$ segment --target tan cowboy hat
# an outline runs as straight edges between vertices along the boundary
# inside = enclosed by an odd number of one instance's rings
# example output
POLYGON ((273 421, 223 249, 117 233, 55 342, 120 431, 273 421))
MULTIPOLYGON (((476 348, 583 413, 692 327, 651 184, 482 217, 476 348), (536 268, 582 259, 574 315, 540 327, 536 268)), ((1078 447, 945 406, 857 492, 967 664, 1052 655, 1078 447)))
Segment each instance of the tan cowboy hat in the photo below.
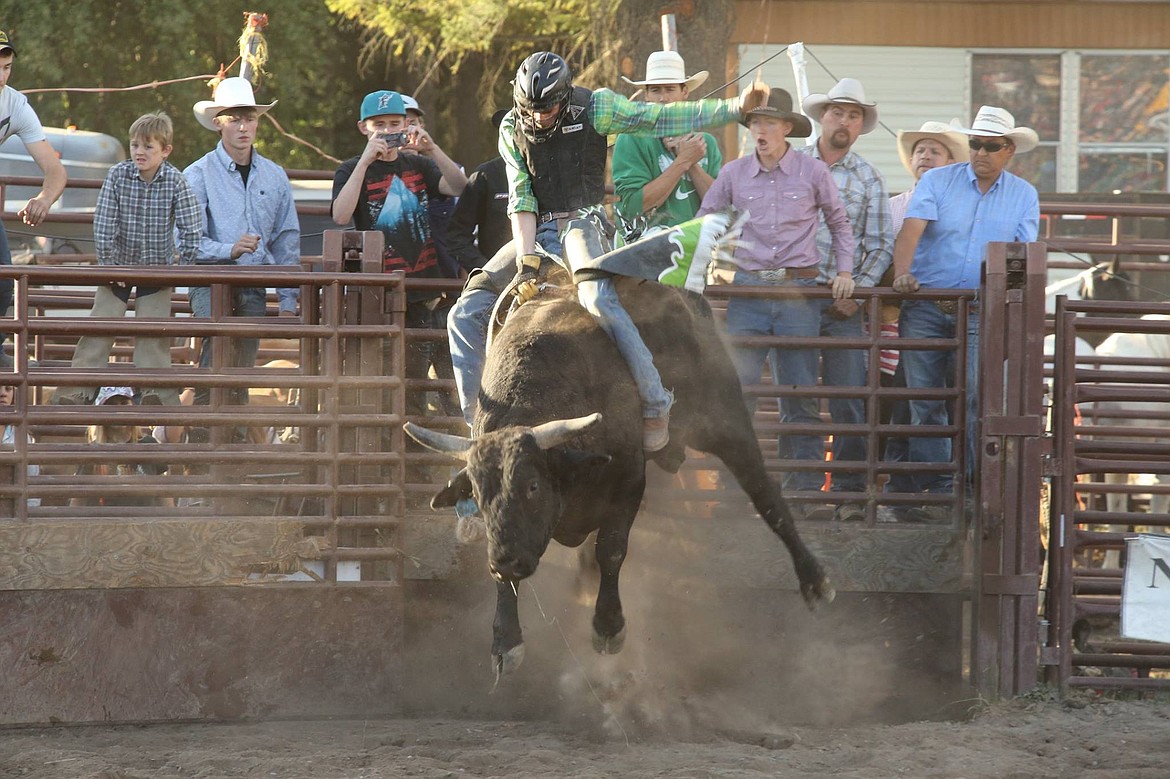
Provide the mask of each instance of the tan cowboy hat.
POLYGON ((863 119, 862 134, 870 133, 876 126, 878 121, 878 111, 875 103, 866 101, 864 91, 860 82, 852 78, 843 78, 827 93, 816 93, 808 95, 802 102, 803 112, 819 123, 826 109, 833 103, 859 105, 863 110, 863 119))
POLYGON ((981 136, 1004 137, 1011 139, 1015 145, 1015 151, 1019 154, 1025 153, 1035 148, 1039 142, 1038 134, 1032 129, 1027 127, 1016 127, 1014 116, 1003 108, 984 105, 979 110, 970 128, 963 127, 957 119, 951 121, 951 130, 969 136, 981 136))
POLYGON ((646 67, 646 79, 641 81, 635 81, 622 76, 623 80, 632 85, 644 87, 650 85, 675 84, 684 84, 688 90, 693 90, 705 82, 708 76, 708 71, 700 71, 688 77, 685 73, 685 62, 679 53, 674 51, 655 51, 648 56, 646 67))
POLYGON ((751 110, 742 115, 740 121, 742 125, 747 126, 751 115, 767 116, 788 121, 794 127, 788 137, 799 138, 805 138, 812 134, 812 127, 809 118, 793 111, 793 103, 791 95, 785 90, 780 88, 772 88, 766 103, 751 110))
POLYGON ((955 162, 965 162, 969 160, 969 150, 964 136, 954 131, 948 123, 934 121, 926 121, 918 131, 898 131, 897 136, 897 143, 900 160, 908 172, 914 173, 911 167, 911 158, 915 145, 922 139, 932 139, 943 145, 950 153, 955 162))
POLYGON ((277 101, 264 105, 256 103, 251 83, 243 77, 230 77, 223 79, 216 87, 211 101, 205 100, 196 102, 193 107, 194 115, 201 125, 212 131, 218 131, 213 118, 220 112, 228 108, 250 107, 255 108, 259 114, 263 114, 273 107, 277 101))

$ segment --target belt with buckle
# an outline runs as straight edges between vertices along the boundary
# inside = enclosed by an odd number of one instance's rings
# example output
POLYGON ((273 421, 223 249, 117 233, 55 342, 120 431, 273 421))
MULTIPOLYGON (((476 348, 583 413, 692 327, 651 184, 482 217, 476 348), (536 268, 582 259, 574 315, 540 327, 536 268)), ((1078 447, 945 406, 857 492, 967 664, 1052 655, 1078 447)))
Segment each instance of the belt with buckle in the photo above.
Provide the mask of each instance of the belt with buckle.
POLYGON ((819 275, 819 269, 815 266, 810 267, 785 268, 742 271, 763 283, 770 284, 778 284, 793 279, 816 279, 819 275))
MULTIPOLYGON (((957 315, 958 305, 958 300, 934 300, 934 304, 940 312, 952 316, 957 315)), ((968 313, 977 313, 979 310, 979 300, 970 300, 967 306, 968 313)))
POLYGON ((556 220, 566 219, 574 217, 577 212, 575 211, 548 211, 537 214, 538 223, 542 224, 556 220))

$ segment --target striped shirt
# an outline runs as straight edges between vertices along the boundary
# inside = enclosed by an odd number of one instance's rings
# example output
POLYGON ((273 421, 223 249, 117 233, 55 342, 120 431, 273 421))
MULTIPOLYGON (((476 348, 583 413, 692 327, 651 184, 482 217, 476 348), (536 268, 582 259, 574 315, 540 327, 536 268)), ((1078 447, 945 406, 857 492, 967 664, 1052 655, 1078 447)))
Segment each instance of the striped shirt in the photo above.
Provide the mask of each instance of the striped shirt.
MULTIPOLYGON (((593 92, 586 113, 589 122, 597 133, 604 135, 636 133, 658 137, 668 137, 722 125, 738 120, 740 113, 740 98, 681 101, 669 104, 663 104, 632 101, 609 89, 598 89, 593 92)), ((508 213, 531 212, 536 213, 540 210, 532 190, 531 175, 514 139, 516 117, 513 109, 504 118, 499 131, 499 151, 506 163, 509 185, 508 213)))
POLYGON ((164 160, 152 181, 144 181, 132 160, 126 160, 116 164, 109 170, 99 193, 93 221, 94 238, 99 264, 125 266, 170 265, 175 263, 176 235, 180 264, 191 264, 197 256, 202 228, 202 212, 195 196, 186 180, 177 168, 164 160))
MULTIPOLYGON (((886 185, 880 172, 856 153, 849 151, 843 158, 829 167, 851 222, 856 243, 852 273, 856 284, 863 287, 875 287, 892 260, 894 240, 886 185)), ((817 233, 817 246, 821 258, 819 283, 830 284, 839 269, 831 252, 832 240, 828 225, 822 220, 817 233)), ((812 144, 798 150, 803 153, 821 160, 818 144, 812 144)))

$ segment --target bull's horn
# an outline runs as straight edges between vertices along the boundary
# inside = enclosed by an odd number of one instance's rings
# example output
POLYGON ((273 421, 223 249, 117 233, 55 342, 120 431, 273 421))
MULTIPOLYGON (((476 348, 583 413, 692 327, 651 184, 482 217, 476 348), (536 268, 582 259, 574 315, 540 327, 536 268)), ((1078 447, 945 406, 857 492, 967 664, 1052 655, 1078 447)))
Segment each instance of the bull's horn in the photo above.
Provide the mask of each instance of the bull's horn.
POLYGON ((532 428, 532 433, 540 449, 549 449, 559 445, 586 431, 602 420, 601 413, 594 413, 583 417, 550 421, 532 428))
POLYGON ((404 431, 414 440, 428 449, 437 453, 449 455, 460 460, 466 461, 467 452, 473 442, 469 438, 438 432, 408 422, 403 425, 404 431))

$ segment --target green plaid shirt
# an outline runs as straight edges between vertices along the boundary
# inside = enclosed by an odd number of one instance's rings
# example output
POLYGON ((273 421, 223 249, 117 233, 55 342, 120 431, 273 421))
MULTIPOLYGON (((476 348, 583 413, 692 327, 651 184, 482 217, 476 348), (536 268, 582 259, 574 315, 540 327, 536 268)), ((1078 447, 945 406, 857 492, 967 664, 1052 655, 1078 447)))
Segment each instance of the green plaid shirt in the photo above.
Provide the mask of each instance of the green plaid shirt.
MULTIPOLYGON (((674 136, 718 126, 739 120, 740 114, 740 98, 687 101, 663 104, 632 101, 609 89, 597 89, 592 94, 586 115, 593 128, 602 135, 630 133, 661 137, 674 136)), ((508 213, 529 212, 538 213, 540 209, 532 190, 531 175, 514 141, 515 115, 513 110, 506 115, 501 125, 499 136, 499 151, 506 164, 509 186, 508 213)))

